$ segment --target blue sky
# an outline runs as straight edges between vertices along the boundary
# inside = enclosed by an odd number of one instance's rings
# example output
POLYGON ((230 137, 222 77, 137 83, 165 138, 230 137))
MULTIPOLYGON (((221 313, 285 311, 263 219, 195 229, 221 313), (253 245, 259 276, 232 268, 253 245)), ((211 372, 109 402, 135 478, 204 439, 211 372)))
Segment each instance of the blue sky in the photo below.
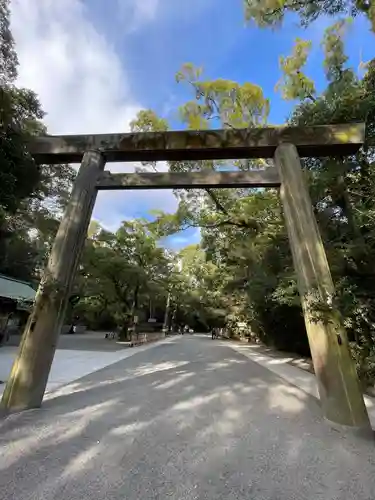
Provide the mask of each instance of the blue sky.
MULTIPOLYGON (((283 27, 276 30, 257 28, 251 25, 245 25, 241 0, 106 0, 64 0, 63 9, 48 0, 14 0, 12 11, 14 31, 21 64, 20 73, 21 84, 33 88, 39 94, 44 108, 48 114, 46 120, 51 133, 118 132, 124 131, 129 121, 139 109, 150 108, 168 119, 173 129, 182 128, 178 120, 177 107, 191 97, 189 88, 175 82, 175 72, 187 61, 204 67, 206 78, 226 78, 242 82, 249 81, 260 85, 271 100, 270 123, 283 123, 294 104, 282 101, 274 89, 279 76, 278 59, 281 54, 288 55, 297 36, 312 40, 314 47, 306 72, 316 81, 318 88, 324 88, 324 76, 320 43, 323 32, 330 20, 320 19, 306 30, 299 28, 295 18, 288 17, 283 27), (34 48, 40 59, 30 61, 30 52, 34 48)), ((152 209, 174 210, 176 203, 171 193, 159 191, 145 194, 122 192, 103 195, 98 201, 94 216, 109 228, 114 228, 124 219, 145 216, 152 209)), ((358 17, 347 35, 347 48, 351 64, 357 68, 361 59, 365 61, 373 57, 375 45, 367 20, 358 17)), ((168 245, 177 248, 198 240, 200 232, 191 230, 168 239, 168 245)), ((113 166, 120 171, 128 167, 113 166)))
MULTIPOLYGON (((272 102, 270 121, 277 123, 285 121, 292 105, 283 101, 273 89, 279 77, 278 59, 281 54, 288 55, 297 36, 314 41, 314 49, 309 61, 307 71, 320 87, 324 87, 324 76, 320 43, 324 29, 331 23, 331 18, 320 19, 307 29, 300 28, 294 16, 288 16, 283 27, 275 30, 258 28, 253 25, 245 25, 241 0, 230 2, 226 0, 191 0, 184 2, 173 0, 159 0, 160 6, 154 18, 143 23, 133 30, 127 30, 122 18, 116 20, 116 10, 110 11, 101 0, 86 0, 94 21, 100 25, 123 58, 127 66, 132 91, 143 104, 168 118, 174 128, 180 128, 176 108, 191 95, 187 87, 176 84, 174 76, 183 62, 191 62, 204 67, 207 78, 226 78, 241 82, 250 81, 260 85, 272 102), (185 4, 184 9, 178 4, 185 4), (113 29, 112 22, 118 29, 113 29)), ((361 59, 366 60, 372 57, 375 46, 373 35, 369 31, 369 23, 363 18, 357 18, 347 36, 347 45, 352 64, 357 67, 361 59)), ((131 2, 124 1, 130 5, 125 11, 132 13, 131 2)))

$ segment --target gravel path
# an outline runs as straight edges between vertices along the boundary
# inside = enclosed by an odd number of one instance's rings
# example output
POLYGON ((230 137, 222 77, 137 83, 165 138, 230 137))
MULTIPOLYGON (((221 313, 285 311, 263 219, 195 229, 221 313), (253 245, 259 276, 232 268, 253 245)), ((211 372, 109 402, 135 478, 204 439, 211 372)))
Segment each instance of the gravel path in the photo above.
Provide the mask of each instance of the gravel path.
POLYGON ((164 345, 160 345, 88 376, 50 395, 42 409, 11 416, 0 422, 0 499, 9 500, 103 500, 185 500, 200 499, 225 500, 364 499, 369 500, 375 498, 375 448, 373 443, 343 435, 330 429, 323 421, 317 401, 220 342, 197 336, 184 336, 164 345))

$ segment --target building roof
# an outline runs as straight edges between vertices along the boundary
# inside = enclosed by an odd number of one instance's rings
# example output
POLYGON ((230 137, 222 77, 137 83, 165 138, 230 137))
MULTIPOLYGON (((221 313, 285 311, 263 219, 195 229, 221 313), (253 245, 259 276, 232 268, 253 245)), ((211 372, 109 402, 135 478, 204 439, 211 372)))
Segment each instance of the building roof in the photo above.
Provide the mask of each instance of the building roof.
POLYGON ((0 297, 4 297, 18 301, 26 301, 33 302, 36 294, 36 291, 26 282, 15 279, 4 275, 0 275, 0 297))

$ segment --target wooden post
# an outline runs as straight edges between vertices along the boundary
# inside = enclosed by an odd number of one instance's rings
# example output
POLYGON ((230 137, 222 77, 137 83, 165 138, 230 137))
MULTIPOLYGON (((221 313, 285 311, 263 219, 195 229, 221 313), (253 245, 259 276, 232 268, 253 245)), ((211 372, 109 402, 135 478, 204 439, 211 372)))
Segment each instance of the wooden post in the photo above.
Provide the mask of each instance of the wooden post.
POLYGON ((34 307, 24 331, 17 357, 13 365, 10 376, 5 389, 1 404, 3 408, 9 411, 17 411, 41 406, 64 317, 75 273, 85 241, 88 227, 97 195, 96 183, 104 168, 105 161, 101 153, 97 151, 89 151, 85 153, 73 187, 72 193, 59 227, 49 259, 36 296, 34 307))
POLYGON ((350 353, 346 334, 338 313, 332 306, 332 301, 335 291, 323 244, 314 214, 307 184, 296 147, 285 142, 276 149, 274 160, 281 179, 280 193, 296 272, 303 311, 322 407, 325 417, 333 423, 348 426, 360 430, 371 431, 370 424, 360 385, 350 353), (326 312, 317 319, 313 309, 317 303, 324 305, 326 312))

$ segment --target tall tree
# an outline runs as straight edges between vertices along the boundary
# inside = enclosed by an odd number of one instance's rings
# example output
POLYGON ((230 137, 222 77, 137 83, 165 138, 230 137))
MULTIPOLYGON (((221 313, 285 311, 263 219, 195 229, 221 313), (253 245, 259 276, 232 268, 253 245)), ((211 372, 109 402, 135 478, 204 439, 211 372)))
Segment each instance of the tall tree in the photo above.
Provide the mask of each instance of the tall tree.
POLYGON ((342 158, 312 158, 304 162, 310 177, 312 195, 331 266, 339 294, 339 298, 346 323, 352 338, 356 339, 355 350, 360 349, 359 368, 363 371, 362 376, 370 375, 369 369, 363 369, 374 355, 375 334, 373 326, 375 321, 374 280, 373 261, 375 257, 374 250, 374 225, 373 208, 375 172, 374 167, 374 126, 375 108, 374 66, 372 60, 367 66, 363 79, 348 64, 348 58, 345 52, 344 38, 347 21, 342 20, 327 28, 323 38, 323 47, 325 54, 324 64, 328 85, 324 91, 312 99, 304 98, 294 111, 290 121, 297 125, 307 125, 363 121, 367 123, 367 138, 365 146, 354 156, 342 158))
POLYGON ((33 193, 40 179, 40 170, 35 164, 26 147, 27 141, 34 135, 44 129, 39 120, 44 116, 37 98, 33 91, 25 89, 20 89, 15 86, 18 62, 14 47, 14 42, 9 25, 9 0, 0 0, 0 166, 0 203, 2 211, 7 210, 14 212, 18 207, 21 201, 33 193))
POLYGON ((1 39, 0 48, 0 85, 4 85, 14 81, 17 76, 17 66, 18 64, 17 55, 14 48, 14 43, 10 27, 10 10, 9 8, 10 0, 0 0, 0 41, 1 39))
POLYGON ((16 87, 18 62, 14 42, 10 28, 10 19, 9 0, 0 0, 0 272, 24 279, 31 279, 38 276, 38 272, 42 267, 58 225, 58 219, 65 204, 71 188, 71 184, 75 174, 73 169, 66 165, 52 167, 44 165, 38 167, 28 152, 27 144, 36 135, 46 132, 41 120, 44 115, 37 97, 31 90, 16 87))
POLYGON ((133 325, 134 316, 144 316, 151 299, 155 307, 164 307, 168 291, 169 269, 169 258, 164 249, 158 246, 154 234, 148 230, 146 220, 135 220, 123 224, 116 233, 105 231, 96 224, 91 226, 80 270, 80 275, 76 284, 76 290, 84 297, 77 310, 89 320, 92 326, 100 326, 103 321, 119 327, 123 338, 127 338, 129 327, 133 325))

